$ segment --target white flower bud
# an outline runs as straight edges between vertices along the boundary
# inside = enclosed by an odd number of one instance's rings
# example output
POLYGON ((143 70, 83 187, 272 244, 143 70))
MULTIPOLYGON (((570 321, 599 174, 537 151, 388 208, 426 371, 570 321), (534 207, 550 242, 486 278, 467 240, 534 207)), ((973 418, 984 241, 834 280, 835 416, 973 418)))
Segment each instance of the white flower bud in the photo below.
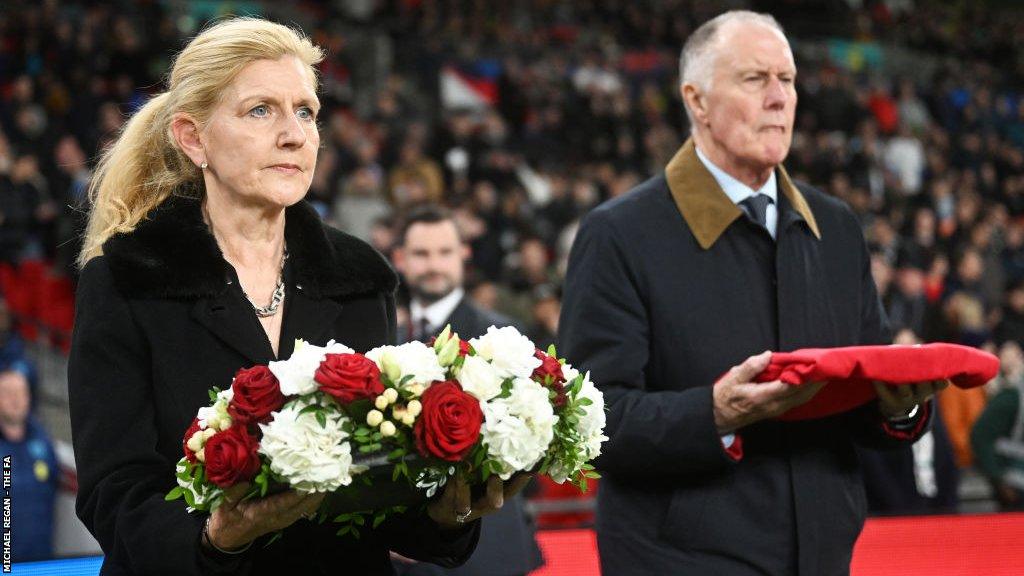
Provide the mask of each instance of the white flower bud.
POLYGON ((407 409, 408 413, 414 417, 414 418, 420 414, 422 410, 422 404, 417 400, 411 400, 408 404, 407 409))
POLYGON ((460 346, 459 340, 456 338, 451 338, 438 353, 438 361, 441 366, 451 366, 459 356, 460 346))
POLYGON ((398 398, 398 391, 393 388, 389 388, 384 391, 383 395, 387 400, 388 404, 392 404, 396 402, 398 398))
POLYGON ((198 431, 193 434, 187 442, 187 447, 193 452, 197 452, 203 447, 204 435, 203 431, 198 431))
POLYGON ((415 398, 421 396, 424 391, 424 385, 417 383, 407 387, 407 390, 412 393, 415 398))
POLYGON ((205 462, 205 448, 201 449, 196 452, 196 459, 201 462, 205 462))
POLYGON ((398 362, 392 355, 390 351, 386 350, 382 353, 380 360, 381 367, 385 373, 392 382, 397 382, 402 378, 401 370, 401 366, 398 362))
POLYGON ((382 436, 387 437, 393 436, 396 432, 396 428, 393 422, 389 421, 385 421, 380 424, 380 432, 382 436))
POLYGON ((414 425, 416 418, 413 414, 407 413, 401 418, 401 422, 405 425, 410 427, 414 425))
POLYGON ((441 350, 448 342, 451 338, 451 328, 450 324, 445 326, 445 327, 442 331, 436 338, 433 346, 436 353, 440 354, 441 350))
POLYGON ((371 410, 367 415, 366 420, 367 424, 372 427, 376 427, 382 423, 384 419, 383 413, 377 410, 371 410))
POLYGON ((383 410, 389 405, 389 401, 385 395, 381 395, 376 397, 374 404, 378 410, 383 410))
POLYGON ((205 429, 207 430, 202 431, 202 440, 203 442, 207 441, 217 433, 217 430, 210 428, 205 429))
POLYGON ((397 405, 392 408, 392 416, 396 419, 402 419, 406 415, 407 411, 406 406, 397 405))

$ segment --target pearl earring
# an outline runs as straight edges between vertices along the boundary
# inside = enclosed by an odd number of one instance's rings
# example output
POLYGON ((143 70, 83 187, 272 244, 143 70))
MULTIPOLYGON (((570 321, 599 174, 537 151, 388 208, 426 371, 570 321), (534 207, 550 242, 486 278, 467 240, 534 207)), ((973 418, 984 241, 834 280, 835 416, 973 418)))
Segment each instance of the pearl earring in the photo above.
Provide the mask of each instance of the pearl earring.
POLYGON ((201 163, 200 168, 203 170, 207 169, 208 165, 208 163, 204 161, 204 162, 201 163))

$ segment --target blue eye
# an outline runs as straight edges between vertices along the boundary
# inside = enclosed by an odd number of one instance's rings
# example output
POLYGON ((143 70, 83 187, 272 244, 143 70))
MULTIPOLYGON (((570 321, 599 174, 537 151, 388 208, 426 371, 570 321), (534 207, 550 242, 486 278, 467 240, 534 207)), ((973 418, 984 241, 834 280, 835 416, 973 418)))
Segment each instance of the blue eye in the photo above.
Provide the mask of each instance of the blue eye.
POLYGON ((315 120, 316 116, 314 112, 309 106, 304 106, 298 109, 297 113, 300 118, 304 120, 315 120))
POLYGON ((255 107, 248 112, 250 116, 258 118, 262 118, 268 116, 270 112, 269 107, 261 104, 255 107))

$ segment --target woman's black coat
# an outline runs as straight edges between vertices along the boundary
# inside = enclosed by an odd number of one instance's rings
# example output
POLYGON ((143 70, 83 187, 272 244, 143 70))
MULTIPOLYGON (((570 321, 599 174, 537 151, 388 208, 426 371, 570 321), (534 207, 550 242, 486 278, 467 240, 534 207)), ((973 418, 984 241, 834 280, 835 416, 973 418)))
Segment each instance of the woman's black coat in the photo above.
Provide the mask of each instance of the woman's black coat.
MULTIPOLYGON (((238 369, 274 360, 269 340, 202 218, 199 201, 172 196, 129 234, 118 234, 104 244, 104 254, 85 265, 78 288, 75 330, 69 365, 69 388, 74 445, 79 479, 77 513, 107 555, 101 574, 391 574, 388 549, 409 557, 451 566, 464 562, 476 544, 479 522, 457 533, 444 533, 425 515, 409 513, 363 533, 361 539, 335 537, 335 529, 301 520, 284 531, 283 538, 266 547, 264 537, 238 558, 202 553, 198 542, 205 514, 187 513, 183 501, 165 501, 164 496, 175 484, 173 467, 182 454, 182 435, 200 407, 207 404, 210 386, 227 387, 238 369)), ((309 204, 302 202, 286 210, 286 243, 290 254, 285 272, 286 289, 279 357, 289 357, 297 337, 321 346, 332 338, 361 352, 394 340, 396 275, 381 255, 359 240, 323 225, 309 204)))

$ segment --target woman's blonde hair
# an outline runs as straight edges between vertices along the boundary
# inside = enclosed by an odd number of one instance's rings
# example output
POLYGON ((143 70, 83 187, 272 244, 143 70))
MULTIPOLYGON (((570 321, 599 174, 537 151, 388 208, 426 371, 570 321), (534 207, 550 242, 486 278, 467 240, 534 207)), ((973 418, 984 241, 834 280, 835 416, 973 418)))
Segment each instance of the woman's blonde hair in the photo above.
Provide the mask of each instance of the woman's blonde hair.
POLYGON ((152 98, 124 125, 118 138, 102 155, 89 189, 91 207, 82 250, 78 258, 79 267, 101 253, 104 242, 115 234, 131 232, 147 214, 163 202, 178 188, 190 184, 197 190, 203 189, 201 172, 177 145, 171 130, 171 122, 175 113, 187 113, 201 125, 207 121, 225 89, 247 64, 264 59, 275 60, 285 56, 294 56, 309 67, 314 84, 317 80, 314 65, 323 60, 323 52, 298 30, 258 18, 236 17, 216 23, 196 36, 175 59, 168 81, 168 90, 152 98))

